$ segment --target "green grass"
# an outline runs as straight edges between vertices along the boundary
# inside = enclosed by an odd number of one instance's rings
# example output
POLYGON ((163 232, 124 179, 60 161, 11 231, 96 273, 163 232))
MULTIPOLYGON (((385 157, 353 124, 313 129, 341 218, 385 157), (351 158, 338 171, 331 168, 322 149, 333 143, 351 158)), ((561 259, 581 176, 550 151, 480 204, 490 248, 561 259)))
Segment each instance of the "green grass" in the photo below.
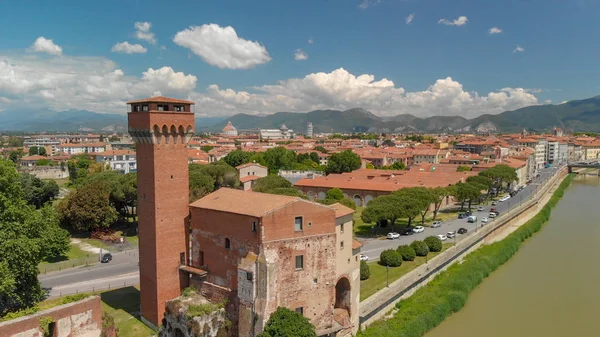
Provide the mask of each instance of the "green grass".
MULTIPOLYGON (((369 279, 361 281, 360 286, 360 302, 374 294, 378 291, 386 287, 387 282, 386 267, 381 265, 377 262, 368 263, 371 273, 369 279)), ((390 284, 426 262, 426 257, 416 257, 414 261, 404 261, 400 267, 389 267, 389 282, 390 284)), ((430 252, 427 259, 431 259, 442 252, 430 252)), ((442 251, 443 251, 452 246, 452 243, 444 243, 442 251)))
POLYGON ((77 266, 93 264, 93 263, 97 262, 98 257, 96 254, 89 252, 80 249, 78 245, 71 244, 69 250, 66 255, 54 259, 50 261, 44 261, 39 264, 38 268, 41 273, 45 273, 73 267, 77 266))
POLYGON ((118 330, 118 336, 133 337, 149 337, 157 333, 139 320, 140 295, 138 287, 126 287, 124 288, 107 291, 100 293, 102 301, 102 310, 113 317, 118 330))

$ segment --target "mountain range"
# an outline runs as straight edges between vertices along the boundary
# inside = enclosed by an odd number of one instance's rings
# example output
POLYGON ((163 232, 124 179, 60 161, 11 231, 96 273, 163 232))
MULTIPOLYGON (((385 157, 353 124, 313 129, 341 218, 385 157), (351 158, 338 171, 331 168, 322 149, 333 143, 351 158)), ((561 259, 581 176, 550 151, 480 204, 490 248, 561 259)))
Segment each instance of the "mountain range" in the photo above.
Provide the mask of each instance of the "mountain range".
MULTIPOLYGON (((335 110, 316 110, 305 113, 279 112, 270 115, 262 116, 239 114, 229 117, 204 117, 196 118, 196 127, 199 132, 208 131, 220 131, 228 120, 239 130, 255 130, 261 128, 278 128, 283 124, 299 133, 305 133, 307 122, 312 122, 314 133, 350 132, 516 132, 525 129, 536 132, 547 131, 557 126, 571 131, 600 132, 600 95, 592 98, 571 101, 556 105, 542 105, 530 106, 494 115, 487 114, 471 119, 458 116, 437 116, 421 118, 408 114, 402 114, 390 117, 380 117, 360 107, 343 111, 335 110)), ((0 111, 0 131, 53 132, 83 132, 87 131, 124 132, 128 129, 126 115, 97 113, 85 110, 70 110, 58 112, 46 109, 31 110, 30 109, 0 111)))

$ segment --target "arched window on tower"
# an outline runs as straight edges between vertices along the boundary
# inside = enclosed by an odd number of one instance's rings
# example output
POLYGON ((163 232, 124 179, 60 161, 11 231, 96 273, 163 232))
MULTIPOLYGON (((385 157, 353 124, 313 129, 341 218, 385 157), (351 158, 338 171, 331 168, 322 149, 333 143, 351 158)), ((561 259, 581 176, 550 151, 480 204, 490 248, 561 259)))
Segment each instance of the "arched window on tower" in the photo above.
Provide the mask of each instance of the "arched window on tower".
POLYGON ((230 249, 231 243, 229 238, 225 238, 225 247, 226 249, 230 249))

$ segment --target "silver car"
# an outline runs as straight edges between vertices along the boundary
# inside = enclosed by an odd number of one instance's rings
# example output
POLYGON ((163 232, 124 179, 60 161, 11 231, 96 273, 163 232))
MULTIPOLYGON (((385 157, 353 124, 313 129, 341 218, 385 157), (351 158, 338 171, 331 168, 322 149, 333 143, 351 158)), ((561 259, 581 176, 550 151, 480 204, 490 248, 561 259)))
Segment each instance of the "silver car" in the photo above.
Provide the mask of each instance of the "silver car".
POLYGON ((442 223, 441 221, 434 221, 431 226, 431 228, 437 228, 441 227, 442 223))

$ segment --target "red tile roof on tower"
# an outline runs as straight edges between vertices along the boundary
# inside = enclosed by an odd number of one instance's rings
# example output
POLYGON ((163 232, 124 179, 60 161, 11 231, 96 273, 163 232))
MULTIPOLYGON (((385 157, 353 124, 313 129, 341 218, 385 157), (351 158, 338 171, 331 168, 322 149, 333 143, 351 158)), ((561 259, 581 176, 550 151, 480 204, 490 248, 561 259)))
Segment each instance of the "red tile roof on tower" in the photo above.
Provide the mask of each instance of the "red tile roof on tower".
POLYGON ((335 203, 329 206, 335 210, 336 218, 338 218, 355 213, 356 212, 352 209, 346 206, 339 203, 335 203))
POLYGON ((173 98, 169 98, 164 96, 154 96, 156 97, 151 97, 144 99, 131 101, 127 102, 127 104, 148 103, 166 103, 183 104, 187 104, 194 105, 195 103, 191 101, 177 99, 173 98))

